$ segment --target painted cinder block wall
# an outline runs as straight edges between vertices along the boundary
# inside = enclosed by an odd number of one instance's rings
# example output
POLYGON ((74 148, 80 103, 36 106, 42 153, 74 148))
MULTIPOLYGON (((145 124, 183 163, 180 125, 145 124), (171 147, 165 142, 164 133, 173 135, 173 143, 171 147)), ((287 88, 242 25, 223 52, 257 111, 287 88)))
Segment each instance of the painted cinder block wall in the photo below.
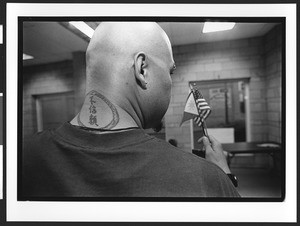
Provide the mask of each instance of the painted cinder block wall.
POLYGON ((25 141, 29 135, 30 136, 37 131, 36 106, 36 102, 35 95, 49 94, 67 92, 74 90, 74 85, 72 61, 66 61, 62 62, 54 63, 44 65, 24 67, 23 72, 23 137, 25 141))
POLYGON ((265 46, 266 58, 265 56, 266 87, 267 117, 267 122, 268 139, 277 142, 281 143, 282 119, 282 111, 280 110, 282 106, 282 90, 281 86, 282 82, 282 53, 281 49, 282 45, 282 36, 278 34, 280 34, 281 27, 279 25, 265 36, 265 46))
POLYGON ((281 70, 280 66, 281 54, 281 43, 279 39, 281 28, 275 26, 266 36, 262 37, 210 43, 204 43, 180 46, 173 47, 173 53, 177 68, 176 72, 172 77, 173 82, 172 87, 172 94, 170 106, 165 116, 166 139, 177 139, 179 147, 186 151, 191 152, 191 138, 189 122, 185 122, 181 127, 179 125, 181 121, 186 99, 188 94, 188 83, 192 81, 245 78, 250 78, 249 88, 250 94, 251 136, 251 141, 276 141, 280 142, 281 138, 280 130, 281 118, 280 108, 281 98, 278 92, 281 88, 281 70))
MULTIPOLYGON (((188 81, 215 79, 238 78, 250 77, 250 88, 252 140, 257 141, 276 141, 280 142, 281 136, 281 114, 280 110, 281 102, 281 42, 280 27, 277 27, 272 30, 264 37, 193 45, 177 46, 173 47, 174 57, 178 68, 172 77, 173 81, 172 94, 170 105, 165 117, 165 122, 166 140, 174 138, 178 141, 178 146, 186 151, 191 151, 190 130, 188 122, 184 123, 181 128, 179 125, 182 115, 184 106, 188 92, 188 81)), ((36 116, 35 95, 74 91, 76 85, 74 81, 74 65, 71 60, 44 65, 25 67, 23 71, 23 127, 24 135, 30 135, 35 132, 37 127, 36 116)))

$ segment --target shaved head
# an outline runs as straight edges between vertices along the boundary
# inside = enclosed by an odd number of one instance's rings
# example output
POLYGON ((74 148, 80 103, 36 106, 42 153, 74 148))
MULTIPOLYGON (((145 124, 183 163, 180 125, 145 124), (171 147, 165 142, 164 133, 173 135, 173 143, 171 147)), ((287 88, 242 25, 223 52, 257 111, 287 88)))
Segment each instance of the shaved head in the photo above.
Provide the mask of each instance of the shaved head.
POLYGON ((120 68, 124 74, 124 69, 129 70, 133 63, 134 55, 139 52, 146 52, 144 53, 160 57, 170 53, 171 45, 167 36, 165 33, 157 23, 147 22, 102 22, 96 29, 87 49, 86 57, 87 61, 87 73, 88 81, 91 81, 93 85, 100 78, 102 84, 105 76, 110 78, 115 75, 119 77, 122 75, 116 75, 120 73, 120 68))
POLYGON ((160 122, 167 109, 170 99, 170 93, 171 83, 170 72, 174 66, 172 54, 171 44, 166 34, 163 30, 157 23, 149 22, 102 22, 96 29, 87 49, 86 55, 87 69, 86 74, 87 78, 86 83, 86 92, 96 90, 106 95, 109 99, 127 112, 134 118, 138 125, 144 128, 156 127, 160 122))

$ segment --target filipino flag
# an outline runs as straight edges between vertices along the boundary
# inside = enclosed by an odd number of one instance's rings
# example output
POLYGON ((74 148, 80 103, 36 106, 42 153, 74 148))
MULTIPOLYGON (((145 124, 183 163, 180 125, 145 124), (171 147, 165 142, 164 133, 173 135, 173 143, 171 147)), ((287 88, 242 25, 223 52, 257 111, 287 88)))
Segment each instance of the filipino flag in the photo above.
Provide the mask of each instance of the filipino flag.
POLYGON ((183 116, 182 121, 180 125, 184 122, 191 119, 194 119, 195 123, 200 127, 203 123, 205 119, 209 116, 211 112, 211 108, 210 107, 202 95, 199 90, 195 89, 191 86, 190 87, 190 92, 188 97, 186 103, 183 116))

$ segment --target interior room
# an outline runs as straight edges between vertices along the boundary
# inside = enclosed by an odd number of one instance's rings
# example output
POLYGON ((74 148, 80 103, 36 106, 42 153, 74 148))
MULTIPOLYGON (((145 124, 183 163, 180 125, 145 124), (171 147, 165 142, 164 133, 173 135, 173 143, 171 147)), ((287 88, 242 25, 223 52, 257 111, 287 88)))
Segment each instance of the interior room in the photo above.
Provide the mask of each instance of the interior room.
MULTIPOLYGON (((284 153, 283 137, 284 119, 282 120, 283 105, 284 59, 283 51, 284 41, 284 25, 279 21, 249 21, 225 23, 221 21, 225 28, 216 28, 219 21, 213 21, 211 31, 207 26, 211 23, 199 22, 158 22, 169 37, 173 48, 173 54, 177 69, 172 76, 172 89, 170 105, 163 119, 164 125, 159 133, 149 129, 146 132, 166 141, 175 140, 177 147, 183 151, 191 153, 195 150, 201 149, 198 139, 203 136, 203 128, 198 126, 192 119, 181 124, 186 102, 190 91, 190 86, 198 88, 211 108, 212 112, 206 120, 207 131, 222 143, 232 172, 238 177, 239 184, 238 190, 242 197, 253 198, 283 198, 284 176, 284 167, 283 163, 284 153)), ((102 22, 80 21, 23 21, 21 25, 20 40, 21 46, 19 50, 22 68, 19 77, 22 88, 23 105, 22 128, 22 138, 24 142, 33 134, 48 128, 54 128, 66 121, 70 121, 80 109, 85 91, 85 52, 94 29, 102 22)))

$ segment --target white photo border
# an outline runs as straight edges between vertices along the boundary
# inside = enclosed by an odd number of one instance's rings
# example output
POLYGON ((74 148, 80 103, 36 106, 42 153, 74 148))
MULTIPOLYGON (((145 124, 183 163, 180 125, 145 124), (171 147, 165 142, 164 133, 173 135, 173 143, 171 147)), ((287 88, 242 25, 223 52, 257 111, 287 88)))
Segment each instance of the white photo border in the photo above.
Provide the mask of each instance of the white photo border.
POLYGON ((52 221, 123 222, 147 222, 151 221, 158 222, 297 222, 297 193, 296 186, 297 182, 296 131, 296 25, 296 4, 158 4, 59 4, 45 3, 39 4, 7 3, 7 31, 6 35, 7 45, 7 94, 6 109, 7 121, 11 125, 6 127, 7 179, 7 221, 52 221), (273 17, 286 17, 286 86, 286 118, 286 157, 286 194, 284 202, 73 202, 31 202, 17 201, 17 117, 18 96, 17 90, 18 66, 18 17, 33 17, 41 17, 106 17, 113 16, 120 17, 124 16, 173 17, 273 17))

